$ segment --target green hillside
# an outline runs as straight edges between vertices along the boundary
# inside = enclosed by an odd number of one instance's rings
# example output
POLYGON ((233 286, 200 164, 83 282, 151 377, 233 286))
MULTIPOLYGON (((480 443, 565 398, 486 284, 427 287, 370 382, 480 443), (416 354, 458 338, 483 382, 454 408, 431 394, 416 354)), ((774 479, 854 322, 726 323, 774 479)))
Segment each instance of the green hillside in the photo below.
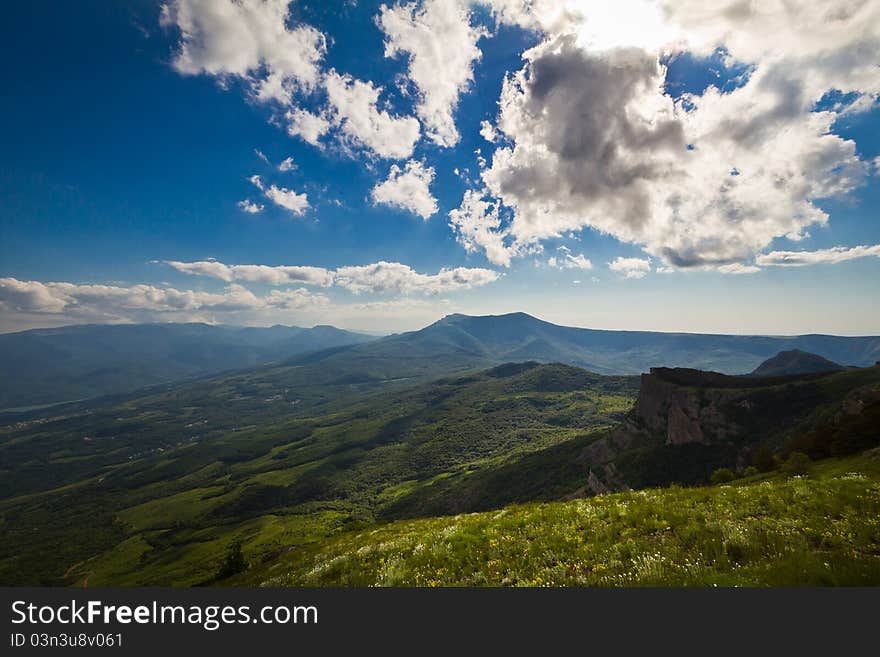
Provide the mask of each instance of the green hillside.
POLYGON ((4 540, 0 548, 0 582, 17 584, 86 581, 90 584, 193 584, 211 581, 231 543, 241 541, 262 556, 322 538, 342 529, 373 522, 398 502, 444 479, 474 476, 588 437, 619 422, 634 401, 638 383, 636 377, 604 377, 566 366, 524 363, 446 379, 408 389, 380 392, 325 406, 274 399, 267 391, 237 402, 241 388, 220 386, 205 396, 170 392, 132 398, 71 417, 7 427, 0 432, 0 463, 9 487, 0 507, 4 540))
POLYGON ((269 564, 260 564, 228 583, 294 586, 703 586, 880 585, 880 453, 876 449, 862 457, 831 459, 812 466, 806 476, 771 475, 750 477, 728 485, 699 488, 648 489, 567 502, 514 506, 493 512, 401 522, 340 536, 330 542, 294 551, 269 564))
MULTIPOLYGON (((0 584, 179 585, 219 584, 261 575, 266 569, 313 555, 363 531, 380 536, 396 527, 443 528, 448 520, 414 520, 415 525, 387 523, 484 511, 495 514, 511 505, 572 500, 609 491, 683 484, 705 486, 716 468, 743 471, 750 463, 770 471, 794 456, 807 460, 858 454, 880 444, 880 367, 770 379, 727 377, 713 373, 659 368, 643 378, 599 375, 567 365, 523 362, 428 381, 339 382, 333 371, 309 385, 305 364, 262 369, 27 417, 0 428, 0 584)), ((857 512, 859 519, 840 526, 840 537, 865 536, 873 504, 831 480, 827 494, 808 488, 825 473, 822 464, 803 489, 785 480, 780 495, 793 513, 795 493, 827 502, 820 512, 832 512, 838 492, 847 519, 857 512)), ((706 488, 667 492, 670 509, 712 499, 706 488)), ((728 512, 719 497, 717 505, 697 512, 694 528, 728 512)), ((785 524, 784 504, 774 504, 755 516, 785 524)), ((694 536, 679 549, 709 550, 710 529, 704 537, 694 536)), ((622 521, 612 527, 622 545, 629 531, 622 521)), ((872 461, 850 467, 873 478, 872 461)), ((600 499, 639 500, 637 493, 600 499)), ((666 514, 671 527, 687 518, 666 514)), ((474 538, 473 559, 484 549, 474 538)), ((545 518, 549 533, 555 521, 545 518)))

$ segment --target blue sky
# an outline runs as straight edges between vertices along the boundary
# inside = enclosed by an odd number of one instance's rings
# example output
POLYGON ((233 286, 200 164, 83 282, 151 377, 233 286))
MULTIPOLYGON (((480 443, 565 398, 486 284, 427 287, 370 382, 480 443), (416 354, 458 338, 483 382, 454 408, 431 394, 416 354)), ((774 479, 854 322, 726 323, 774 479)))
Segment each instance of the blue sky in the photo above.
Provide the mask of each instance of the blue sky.
POLYGON ((869 8, 836 26, 805 9, 797 32, 767 37, 762 23, 791 25, 784 15, 755 17, 706 35, 706 17, 677 2, 654 24, 626 26, 593 3, 579 3, 569 22, 507 4, 426 1, 382 7, 382 3, 292 3, 282 22, 286 2, 249 0, 223 14, 222 3, 181 0, 165 8, 158 2, 9 3, 0 9, 5 89, 0 111, 0 331, 87 322, 173 321, 306 325, 330 323, 348 328, 393 331, 418 328, 452 311, 479 314, 524 311, 558 323, 605 328, 741 333, 880 334, 880 221, 880 129, 877 66, 832 68, 829 53, 880 52, 880 39, 869 8), (333 80, 378 88, 378 103, 345 106, 332 96, 333 80), (271 36, 296 32, 319 37, 317 62, 299 69, 305 55, 271 36), (328 125, 318 139, 288 134, 288 112, 308 112, 328 125), (413 66, 423 47, 450 50, 425 76, 413 66), (285 83, 281 98, 260 99, 257 91, 275 71, 285 83), (406 41, 412 25, 427 29, 430 37, 406 41), (448 112, 453 124, 433 121, 430 109, 448 112), (283 207, 273 191, 286 193, 295 206, 283 207), (466 46, 476 50, 471 60, 455 61, 466 46), (368 132, 385 119, 391 129, 368 132), (401 48, 386 57, 386 42, 401 48))

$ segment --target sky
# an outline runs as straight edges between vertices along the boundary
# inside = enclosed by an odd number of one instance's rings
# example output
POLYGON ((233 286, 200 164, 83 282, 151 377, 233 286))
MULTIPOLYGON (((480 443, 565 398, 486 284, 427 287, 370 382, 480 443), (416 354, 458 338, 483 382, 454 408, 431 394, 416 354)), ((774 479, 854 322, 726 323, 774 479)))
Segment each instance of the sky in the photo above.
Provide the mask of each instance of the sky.
POLYGON ((711 4, 696 0, 419 0, 408 2, 245 0, 188 0, 60 3, 36 0, 2 4, 0 30, 4 87, 0 113, 0 332, 83 323, 182 322, 259 325, 333 326, 386 333, 420 328, 450 313, 489 314, 523 311, 556 323, 597 328, 726 333, 880 335, 880 4, 871 0, 727 0, 711 4))

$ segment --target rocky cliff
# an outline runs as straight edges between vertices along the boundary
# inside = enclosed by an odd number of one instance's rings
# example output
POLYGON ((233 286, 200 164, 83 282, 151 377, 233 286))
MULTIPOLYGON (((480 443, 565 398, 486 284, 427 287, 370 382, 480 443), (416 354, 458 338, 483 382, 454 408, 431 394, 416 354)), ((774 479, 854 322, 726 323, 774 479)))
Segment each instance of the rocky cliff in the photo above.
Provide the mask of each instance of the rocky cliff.
POLYGON ((847 417, 863 414, 877 405, 880 367, 837 373, 818 373, 773 377, 740 377, 680 368, 653 368, 641 377, 641 386, 637 402, 620 426, 584 448, 577 459, 588 469, 587 489, 595 494, 645 485, 659 485, 673 481, 694 483, 705 480, 711 470, 721 466, 742 469, 749 463, 753 452, 762 444, 779 448, 787 440, 810 431, 820 422, 837 426, 847 417))

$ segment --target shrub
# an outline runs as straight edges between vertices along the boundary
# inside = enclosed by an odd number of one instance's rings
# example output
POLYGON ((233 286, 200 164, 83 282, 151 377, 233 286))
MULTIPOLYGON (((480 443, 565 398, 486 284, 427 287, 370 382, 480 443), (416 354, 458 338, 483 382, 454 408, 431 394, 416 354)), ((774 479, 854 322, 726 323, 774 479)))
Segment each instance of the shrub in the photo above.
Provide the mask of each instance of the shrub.
POLYGON ((751 465, 744 469, 743 476, 746 477, 751 477, 757 475, 760 471, 755 465, 751 465))
POLYGON ((765 444, 759 447, 755 452, 752 459, 752 462, 759 472, 768 472, 774 469, 776 465, 773 453, 769 446, 765 444))
POLYGON ((247 569, 248 565, 244 558, 240 543, 236 542, 230 546, 224 561, 221 565, 215 577, 216 580, 222 580, 244 571, 247 569))
POLYGON ((728 468, 719 468, 713 472, 710 478, 710 483, 713 485, 717 485, 727 483, 733 481, 735 477, 734 473, 728 468))
POLYGON ((787 459, 782 465, 782 471, 791 476, 806 474, 810 464, 811 460, 809 456, 802 452, 792 452, 787 459))

